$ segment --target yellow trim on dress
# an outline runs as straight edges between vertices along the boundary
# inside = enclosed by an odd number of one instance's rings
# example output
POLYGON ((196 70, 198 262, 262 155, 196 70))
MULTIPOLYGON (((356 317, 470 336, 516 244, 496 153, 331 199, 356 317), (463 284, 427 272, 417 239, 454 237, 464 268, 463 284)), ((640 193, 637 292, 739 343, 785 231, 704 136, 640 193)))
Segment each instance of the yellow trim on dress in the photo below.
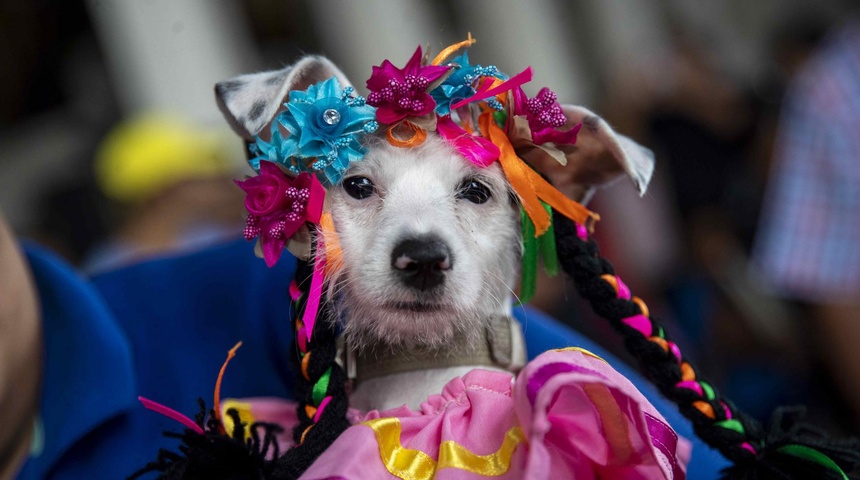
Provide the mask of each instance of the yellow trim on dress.
POLYGON ((501 446, 496 452, 486 455, 478 455, 451 440, 445 441, 440 444, 438 461, 421 451, 404 447, 401 443, 401 424, 398 418, 381 418, 367 421, 360 424, 370 427, 375 433, 382 461, 389 473, 403 480, 431 480, 439 469, 454 468, 486 476, 499 476, 505 474, 510 468, 512 456, 517 446, 525 440, 521 427, 514 427, 507 431, 501 446))
POLYGON ((565 348, 555 349, 554 351, 560 352, 569 351, 575 351, 602 361, 605 363, 610 364, 606 360, 599 356, 583 348, 579 347, 567 347, 565 348))

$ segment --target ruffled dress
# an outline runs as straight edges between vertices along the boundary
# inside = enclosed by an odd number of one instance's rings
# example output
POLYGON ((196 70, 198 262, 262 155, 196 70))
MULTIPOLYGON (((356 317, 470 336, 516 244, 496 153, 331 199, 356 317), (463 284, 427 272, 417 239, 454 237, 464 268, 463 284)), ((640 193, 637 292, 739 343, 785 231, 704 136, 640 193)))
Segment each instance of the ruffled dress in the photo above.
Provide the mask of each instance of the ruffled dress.
POLYGON ((382 412, 353 413, 354 424, 301 476, 303 480, 368 479, 440 480, 492 478, 507 479, 683 479, 690 454, 690 442, 679 437, 656 410, 632 384, 599 357, 579 349, 547 351, 528 364, 514 380, 510 374, 477 369, 448 383, 440 395, 431 396, 416 412, 405 406, 382 412))

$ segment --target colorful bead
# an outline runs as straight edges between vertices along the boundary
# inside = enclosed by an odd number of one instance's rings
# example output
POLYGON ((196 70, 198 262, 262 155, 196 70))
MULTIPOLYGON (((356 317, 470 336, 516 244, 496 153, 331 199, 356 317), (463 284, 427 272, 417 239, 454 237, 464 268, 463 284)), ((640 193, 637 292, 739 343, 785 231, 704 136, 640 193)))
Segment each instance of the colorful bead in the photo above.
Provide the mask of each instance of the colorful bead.
POLYGON ((682 360, 682 355, 679 347, 674 343, 668 340, 669 350, 669 351, 674 355, 679 365, 682 360))
POLYGON ((320 403, 318 408, 317 408, 312 420, 316 423, 319 422, 320 418, 324 411, 326 407, 330 402, 333 398, 330 396, 326 396, 320 403))
POLYGON ((704 392, 704 396, 709 400, 711 400, 715 399, 715 393, 713 389, 708 383, 703 381, 698 381, 701 386, 701 387, 704 392))
POLYGON ((683 381, 676 384, 676 388, 684 388, 693 391, 697 393, 699 397, 703 397, 705 395, 701 385, 697 382, 693 381, 683 381))
POLYGON ((642 314, 636 315, 622 319, 622 323, 623 323, 636 330, 640 332, 643 336, 647 337, 651 335, 652 331, 652 325, 650 320, 642 314))
POLYGON ((363 130, 368 133, 373 133, 378 130, 379 124, 377 121, 369 121, 371 122, 367 122, 363 127, 363 130))
POLYGON ((695 373, 691 365, 687 362, 682 362, 680 369, 681 369, 681 376, 683 381, 695 381, 696 377, 695 373))
POLYGON ((703 401, 695 401, 692 405, 703 414, 711 419, 715 419, 715 415, 713 409, 711 405, 703 401))
POLYGON ((757 453, 756 449, 749 443, 748 442, 744 442, 739 446, 742 448, 750 452, 754 455, 758 454, 757 453))
POLYGON ((735 419, 726 420, 715 422, 715 426, 716 425, 722 428, 729 429, 741 434, 745 434, 745 429, 743 425, 739 420, 735 419))
POLYGON ((725 418, 729 420, 733 418, 732 412, 731 411, 727 405, 722 401, 719 401, 720 405, 723 409, 725 416, 725 418))
POLYGON ((649 317, 650 313, 648 308, 644 301, 642 301, 639 297, 635 296, 634 295, 631 299, 639 308, 642 315, 646 316, 644 317, 649 317))

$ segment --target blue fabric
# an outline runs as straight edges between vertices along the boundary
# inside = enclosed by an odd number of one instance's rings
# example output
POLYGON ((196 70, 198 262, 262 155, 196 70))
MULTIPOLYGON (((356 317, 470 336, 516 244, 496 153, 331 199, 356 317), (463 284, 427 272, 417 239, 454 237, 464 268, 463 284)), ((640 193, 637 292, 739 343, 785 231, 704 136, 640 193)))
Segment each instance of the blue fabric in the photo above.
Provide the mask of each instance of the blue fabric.
MULTIPOLYGON (((158 449, 176 446, 160 434, 166 430, 179 430, 176 422, 144 409, 135 400, 139 394, 192 416, 197 412, 196 399, 202 396, 210 407, 215 378, 229 348, 241 339, 245 343, 230 365, 222 387, 223 396, 292 396, 292 375, 288 367, 292 333, 289 318, 288 286, 295 262, 287 255, 271 270, 253 256, 251 243, 237 242, 190 255, 144 263, 99 276, 88 282, 47 252, 30 246, 26 250, 42 299, 47 354, 41 415, 45 428, 45 448, 41 456, 28 460, 18 479, 43 479, 123 478, 155 458, 158 449)), ((576 345, 600 355, 640 387, 680 434, 695 441, 689 478, 714 479, 726 460, 694 438, 689 423, 640 376, 583 336, 531 309, 516 309, 515 314, 524 325, 528 350, 533 356, 548 349, 576 345)))

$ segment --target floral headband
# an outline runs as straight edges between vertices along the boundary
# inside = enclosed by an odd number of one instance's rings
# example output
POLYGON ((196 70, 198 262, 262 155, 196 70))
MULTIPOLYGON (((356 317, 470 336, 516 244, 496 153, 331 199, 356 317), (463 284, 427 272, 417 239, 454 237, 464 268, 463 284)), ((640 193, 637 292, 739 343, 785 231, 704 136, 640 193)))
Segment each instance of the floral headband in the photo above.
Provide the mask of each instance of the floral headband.
POLYGON ((520 300, 526 303, 534 293, 539 257, 550 274, 558 271, 551 214, 553 209, 587 228, 600 217, 559 192, 521 158, 543 155, 564 165, 567 161, 559 146, 575 144, 581 124, 565 127, 568 122, 554 92, 545 87, 532 99, 520 88, 533 77, 530 67, 510 77, 493 66, 472 65, 466 52, 448 60, 455 52, 476 42, 470 38, 445 49, 431 61, 420 45, 401 69, 388 60, 374 67, 366 85, 370 93, 366 98, 355 94, 353 87, 343 87, 335 76, 311 86, 305 91, 291 90, 285 108, 272 123, 268 142, 257 136, 250 146, 251 164, 260 175, 236 183, 247 193, 245 204, 249 212, 244 234, 248 240, 258 238, 261 252, 269 267, 275 264, 285 246, 295 253, 304 249, 289 246, 310 243, 306 223, 320 225, 320 238, 329 241, 328 249, 317 248, 315 263, 320 291, 327 259, 329 271, 337 261, 336 239, 330 218, 322 211, 326 185, 338 185, 350 164, 360 161, 366 152, 362 139, 382 128, 389 143, 404 149, 420 145, 433 130, 468 160, 482 169, 498 161, 521 203, 524 250, 520 300))

